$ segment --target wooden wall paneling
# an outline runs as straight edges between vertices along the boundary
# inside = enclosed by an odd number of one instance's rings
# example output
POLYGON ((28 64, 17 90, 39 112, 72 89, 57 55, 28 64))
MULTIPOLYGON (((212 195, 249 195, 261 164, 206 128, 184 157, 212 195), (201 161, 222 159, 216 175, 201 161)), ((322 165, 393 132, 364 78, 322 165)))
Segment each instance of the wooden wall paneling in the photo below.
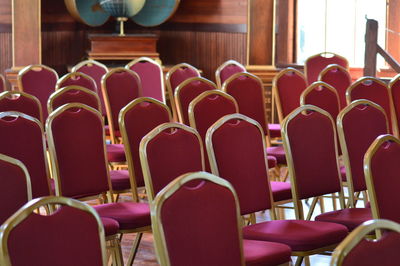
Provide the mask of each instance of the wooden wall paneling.
POLYGON ((276 12, 277 16, 276 17, 276 43, 275 47, 276 51, 276 65, 285 65, 289 63, 293 63, 295 59, 294 56, 294 45, 295 37, 294 39, 295 31, 295 0, 277 0, 276 12))
MULTIPOLYGON (((386 32, 387 38, 387 43, 386 48, 389 53, 398 61, 400 61, 400 16, 397 14, 400 9, 400 0, 390 0, 387 7, 388 9, 387 16, 387 28, 390 29, 386 32)), ((385 30, 383 26, 379 24, 379 30, 381 31, 385 30)))

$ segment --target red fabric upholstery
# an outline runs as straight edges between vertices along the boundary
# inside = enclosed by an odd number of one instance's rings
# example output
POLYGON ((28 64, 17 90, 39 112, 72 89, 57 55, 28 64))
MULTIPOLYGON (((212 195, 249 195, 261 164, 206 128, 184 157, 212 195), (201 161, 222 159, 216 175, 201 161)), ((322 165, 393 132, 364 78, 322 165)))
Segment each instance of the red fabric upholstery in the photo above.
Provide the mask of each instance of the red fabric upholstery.
POLYGON ((105 236, 111 236, 117 234, 119 229, 119 225, 117 221, 113 219, 109 218, 101 217, 101 220, 104 227, 105 232, 105 236))
POLYGON ((219 176, 229 181, 235 189, 238 196, 242 215, 262 210, 271 208, 271 200, 269 195, 267 170, 265 165, 264 148, 262 140, 263 137, 257 127, 247 121, 241 120, 229 120, 217 129, 212 136, 212 142, 219 172, 219 176))
POLYGON ((95 109, 96 110, 100 110, 100 107, 97 98, 92 95, 85 92, 81 90, 68 90, 60 94, 55 98, 53 98, 53 104, 52 106, 53 110, 67 103, 73 103, 75 102, 84 104, 89 106, 95 109))
POLYGON ((151 224, 150 217, 150 210, 148 204, 144 203, 126 202, 118 202, 114 203, 111 203, 93 206, 101 217, 110 218, 116 220, 119 224, 120 230, 126 230, 148 226, 151 224))
POLYGON ((140 142, 144 136, 156 127, 164 123, 170 122, 168 110, 161 106, 157 104, 147 101, 135 105, 128 111, 125 114, 124 120, 125 124, 125 128, 129 141, 124 145, 129 145, 131 153, 133 168, 135 175, 136 183, 138 187, 144 186, 144 182, 141 164, 140 163, 139 150, 140 142))
POLYGON ((46 169, 47 169, 46 160, 47 160, 45 152, 43 134, 39 124, 25 118, 18 116, 20 117, 5 117, 0 120, 0 153, 4 154, 19 160, 26 166, 30 176, 32 189, 32 197, 35 198, 50 195, 48 179, 46 169))
POLYGON ((320 86, 314 87, 314 89, 310 91, 305 95, 304 100, 305 104, 308 104, 316 106, 326 111, 330 114, 334 121, 336 121, 337 116, 341 108, 340 107, 340 103, 338 98, 336 94, 324 86, 322 85, 320 86))
POLYGON ((170 75, 169 80, 169 81, 171 85, 172 93, 174 93, 177 86, 181 84, 184 81, 190 78, 199 76, 197 72, 193 69, 188 67, 184 68, 181 68, 177 69, 170 75))
POLYGON ((272 168, 276 167, 277 163, 277 159, 273 156, 269 156, 269 154, 267 157, 268 169, 272 169, 272 168))
POLYGON ((64 80, 59 84, 59 88, 61 88, 72 85, 80 86, 88 89, 97 93, 98 93, 98 88, 94 79, 90 78, 90 75, 87 79, 85 76, 81 75, 77 75, 74 73, 70 73, 60 78, 64 80))
POLYGON ((130 69, 137 73, 140 77, 142 88, 142 92, 144 97, 151 97, 160 101, 164 103, 164 93, 163 82, 161 78, 163 77, 163 73, 161 72, 161 68, 154 62, 144 61, 140 61, 130 67, 130 69))
MULTIPOLYGON (((110 129, 109 125, 105 125, 105 133, 108 137, 110 134, 110 129)), ((118 130, 117 129, 114 133, 116 137, 121 137, 121 132, 118 130)))
POLYGON ((112 185, 113 190, 116 191, 120 191, 130 189, 131 187, 128 170, 114 170, 110 171, 110 177, 112 185))
POLYGON ((315 217, 315 221, 330 222, 341 224, 347 227, 349 231, 351 231, 364 222, 372 219, 372 214, 370 208, 347 208, 349 209, 344 209, 336 211, 327 212, 319 215, 315 217))
POLYGON ((289 139, 292 155, 299 199, 303 199, 333 193, 341 190, 335 148, 334 138, 335 138, 333 125, 330 119, 324 115, 315 111, 311 111, 306 114, 299 113, 297 116, 290 120, 287 126, 287 134, 289 139))
POLYGON ((283 264, 288 262, 291 260, 290 256, 291 250, 288 246, 278 243, 269 242, 265 241, 247 240, 243 240, 243 247, 246 266, 274 266, 283 264))
POLYGON ((340 166, 340 172, 341 178, 343 182, 346 182, 347 180, 346 170, 344 166, 340 166))
POLYGON ((229 78, 233 75, 240 72, 246 72, 246 69, 239 65, 233 64, 228 64, 230 65, 226 65, 223 69, 220 70, 220 75, 221 85, 229 78))
POLYGON ((47 108, 47 101, 52 92, 55 90, 56 84, 58 78, 56 74, 46 68, 42 68, 38 69, 34 68, 24 74, 21 79, 22 84, 23 88, 19 88, 25 92, 33 95, 38 98, 42 106, 43 118, 45 121, 48 115, 47 108))
POLYGON ((334 65, 330 65, 332 66, 328 66, 329 70, 323 74, 320 78, 320 80, 334 87, 338 93, 341 108, 343 108, 347 106, 346 97, 346 92, 347 88, 351 85, 351 77, 347 70, 343 70, 342 68, 334 67, 334 65))
POLYGON ((12 98, 6 97, 2 99, 0 99, 0 112, 13 111, 17 111, 26 114, 35 118, 39 120, 40 122, 41 118, 41 111, 39 106, 37 102, 31 99, 20 94, 17 96, 12 98))
POLYGON ((98 225, 93 215, 81 210, 67 206, 64 206, 48 217, 32 213, 10 232, 8 240, 8 245, 11 263, 16 266, 31 265, 57 265, 61 266, 74 265, 102 265, 102 259, 99 235, 98 234, 98 225), (43 254, 45 249, 46 255, 43 254))
POLYGON ((273 181, 269 184, 271 185, 271 189, 274 201, 276 202, 285 200, 289 200, 292 199, 291 187, 290 183, 284 182, 279 182, 273 181))
POLYGON ((267 147, 266 149, 267 155, 272 156, 276 158, 278 164, 286 164, 286 157, 285 152, 283 146, 273 146, 271 147, 267 147))
POLYGON ((176 128, 172 129, 167 129, 161 132, 150 141, 147 146, 147 156, 151 177, 151 181, 153 185, 154 195, 155 195, 168 184, 177 177, 183 174, 190 172, 202 171, 202 164, 201 149, 199 141, 196 135, 182 129, 176 128))
POLYGON ((0 206, 0 224, 2 224, 22 206, 29 201, 27 187, 26 179, 24 171, 18 166, 12 164, 8 162, 0 160, 0 180, 1 186, 0 201, 2 202, 0 206))
POLYGON ((243 230, 244 238, 248 239, 268 241, 282 243, 290 246, 293 251, 304 251, 311 250, 331 245, 342 241, 346 237, 348 232, 345 226, 338 224, 314 221, 294 220, 276 220, 256 224, 244 227, 243 230))
POLYGON ((268 124, 270 135, 271 138, 277 138, 281 137, 281 129, 280 124, 268 124))
POLYGON ((374 140, 380 135, 389 133, 388 132, 385 115, 378 109, 369 105, 357 105, 345 114, 342 120, 343 130, 347 148, 350 163, 354 189, 355 192, 366 190, 366 186, 364 174, 364 156, 367 150, 374 140))
POLYGON ((126 160, 125 152, 123 144, 107 144, 106 146, 107 158, 109 162, 125 162, 126 160))
POLYGON ((331 57, 326 57, 322 55, 317 55, 307 59, 307 60, 304 67, 305 67, 305 71, 307 75, 307 80, 309 85, 310 84, 318 80, 318 77, 321 71, 327 66, 331 64, 336 64, 341 66, 345 68, 349 67, 348 66, 347 60, 338 56, 335 55, 331 57))
POLYGON ((396 115, 396 122, 399 127, 400 123, 400 79, 397 79, 396 82, 391 83, 392 100, 393 100, 394 111, 396 115))
POLYGON ((215 89, 215 87, 206 82, 202 80, 195 80, 191 82, 180 88, 179 95, 178 95, 180 103, 180 106, 177 106, 177 108, 180 108, 180 112, 182 113, 183 119, 183 123, 189 126, 188 108, 191 101, 202 93, 206 91, 215 89))

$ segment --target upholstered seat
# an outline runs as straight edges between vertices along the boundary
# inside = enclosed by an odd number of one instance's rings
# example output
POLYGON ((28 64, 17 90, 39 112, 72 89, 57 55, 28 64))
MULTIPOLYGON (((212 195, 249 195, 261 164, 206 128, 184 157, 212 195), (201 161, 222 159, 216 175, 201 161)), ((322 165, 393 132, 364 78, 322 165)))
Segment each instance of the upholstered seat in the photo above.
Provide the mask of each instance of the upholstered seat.
POLYGON ((267 155, 267 161, 269 170, 270 169, 274 168, 277 164, 277 159, 273 156, 267 155))
POLYGON ((119 229, 119 224, 116 220, 109 218, 104 217, 100 217, 102 223, 104 227, 105 234, 106 238, 107 236, 111 236, 117 234, 119 229))
POLYGON ((271 184, 271 189, 273 197, 274 202, 278 202, 280 201, 292 199, 291 186, 291 184, 286 182, 277 182, 273 181, 269 184, 271 184))
POLYGON ((346 175, 346 171, 345 166, 340 166, 340 173, 342 181, 345 182, 347 181, 346 175))
POLYGON ((266 149, 266 153, 270 156, 272 156, 276 158, 278 164, 286 164, 286 157, 285 153, 284 148, 283 146, 271 146, 273 147, 269 147, 266 149))
POLYGON ((270 136, 272 138, 277 138, 281 137, 281 129, 280 124, 268 124, 270 136))
POLYGON ((243 249, 245 261, 247 266, 271 266, 283 264, 290 260, 291 251, 289 247, 283 244, 271 242, 263 241, 249 240, 243 239, 243 249))
MULTIPOLYGON (((110 127, 109 125, 105 125, 105 133, 108 137, 110 134, 110 127)), ((115 130, 115 136, 117 137, 121 137, 121 134, 119 130, 115 130)))
POLYGON ((351 231, 364 222, 372 219, 372 214, 370 208, 348 208, 350 209, 345 209, 338 211, 333 211, 324 213, 316 216, 315 220, 318 221, 334 222, 335 223, 341 224, 347 227, 349 231, 351 231))
POLYGON ((126 190, 131 188, 129 173, 129 171, 127 170, 111 170, 110 173, 110 177, 113 190, 116 191, 126 190))
POLYGON ((122 162, 126 161, 126 158, 123 144, 110 144, 106 145, 107 158, 109 162, 122 162))

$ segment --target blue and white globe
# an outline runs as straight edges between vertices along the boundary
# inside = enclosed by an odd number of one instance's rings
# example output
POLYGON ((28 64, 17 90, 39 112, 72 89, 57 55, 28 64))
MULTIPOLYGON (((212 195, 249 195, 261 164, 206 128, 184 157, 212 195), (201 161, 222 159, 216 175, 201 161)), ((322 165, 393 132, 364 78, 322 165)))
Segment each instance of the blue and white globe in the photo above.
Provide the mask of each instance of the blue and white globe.
POLYGON ((109 14, 114 17, 124 17, 126 18, 131 17, 137 14, 143 7, 146 1, 147 0, 99 0, 99 3, 102 8, 109 14))

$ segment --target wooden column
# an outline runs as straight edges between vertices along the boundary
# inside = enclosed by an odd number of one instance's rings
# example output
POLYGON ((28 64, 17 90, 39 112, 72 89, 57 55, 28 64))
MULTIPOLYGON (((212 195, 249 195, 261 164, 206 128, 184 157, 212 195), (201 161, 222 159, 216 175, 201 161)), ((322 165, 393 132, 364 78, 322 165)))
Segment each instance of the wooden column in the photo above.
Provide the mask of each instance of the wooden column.
POLYGON ((378 27, 378 23, 377 21, 372 19, 368 19, 366 24, 365 45, 365 57, 364 76, 370 76, 374 77, 376 76, 376 72, 377 50, 377 45, 378 27))
POLYGON ((296 23, 295 18, 295 0, 279 0, 276 7, 277 11, 276 12, 276 44, 276 65, 286 65, 294 62, 295 48, 295 27, 296 23))

